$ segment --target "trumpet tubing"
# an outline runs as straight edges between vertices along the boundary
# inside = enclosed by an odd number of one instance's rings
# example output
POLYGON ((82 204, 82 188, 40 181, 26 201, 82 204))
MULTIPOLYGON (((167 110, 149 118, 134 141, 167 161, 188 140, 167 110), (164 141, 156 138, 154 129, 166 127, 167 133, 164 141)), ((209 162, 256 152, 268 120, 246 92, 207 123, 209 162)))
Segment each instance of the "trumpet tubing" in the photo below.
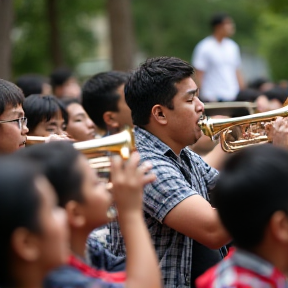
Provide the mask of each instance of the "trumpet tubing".
MULTIPOLYGON (((119 133, 113 135, 98 139, 94 139, 85 141, 78 142, 74 142, 73 145, 75 149, 80 151, 86 156, 89 161, 91 167, 97 169, 104 169, 109 171, 111 165, 109 156, 116 154, 120 155, 124 160, 128 159, 133 151, 135 150, 134 133, 132 129, 128 128, 119 133)), ((27 136, 26 142, 28 146, 30 145, 44 143, 47 141, 48 137, 31 136, 27 136)))
POLYGON ((220 138, 221 145, 223 150, 227 152, 234 152, 250 145, 265 143, 271 141, 266 133, 265 128, 265 124, 275 120, 278 117, 288 117, 288 105, 278 109, 251 115, 240 117, 231 118, 225 119, 213 119, 205 116, 200 119, 198 123, 199 126, 205 135, 210 137, 213 140, 220 138))

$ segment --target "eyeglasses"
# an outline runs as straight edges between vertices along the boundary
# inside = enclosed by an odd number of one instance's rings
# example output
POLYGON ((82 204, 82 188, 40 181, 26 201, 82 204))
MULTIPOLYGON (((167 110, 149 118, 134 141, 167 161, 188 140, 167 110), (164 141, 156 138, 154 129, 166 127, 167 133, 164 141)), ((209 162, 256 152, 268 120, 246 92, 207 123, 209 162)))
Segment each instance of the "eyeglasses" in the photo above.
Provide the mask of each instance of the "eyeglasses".
POLYGON ((22 130, 23 128, 23 126, 27 126, 27 119, 26 117, 22 117, 20 118, 19 118, 11 120, 0 120, 0 124, 2 123, 17 122, 18 124, 19 129, 22 130))

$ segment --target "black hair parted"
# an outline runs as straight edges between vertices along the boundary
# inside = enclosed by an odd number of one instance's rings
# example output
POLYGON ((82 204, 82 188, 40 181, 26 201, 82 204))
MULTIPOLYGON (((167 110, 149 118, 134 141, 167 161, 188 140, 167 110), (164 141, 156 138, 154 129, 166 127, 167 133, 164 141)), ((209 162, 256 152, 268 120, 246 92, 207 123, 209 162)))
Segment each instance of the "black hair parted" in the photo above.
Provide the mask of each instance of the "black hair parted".
POLYGON ((117 93, 117 89, 122 85, 127 83, 129 74, 127 72, 115 71, 109 71, 96 74, 85 83, 82 89, 82 103, 85 110, 94 123, 101 129, 106 130, 106 125, 103 118, 103 114, 108 111, 118 112, 118 102, 121 96, 117 93))
POLYGON ((170 109, 173 109, 173 99, 177 92, 175 84, 186 78, 191 77, 194 73, 194 68, 187 62, 175 57, 157 57, 147 59, 143 64, 132 73, 125 87, 125 98, 128 105, 131 110, 133 122, 133 124, 140 126, 146 125, 149 123, 149 119, 152 107, 157 104, 163 105, 170 109))
POLYGON ((264 144, 256 146, 245 148, 229 158, 220 174, 218 181, 214 190, 211 194, 212 203, 217 209, 222 222, 232 237, 236 246, 251 251, 261 243, 264 238, 267 226, 272 215, 277 211, 283 211, 288 214, 288 151, 274 146, 270 144, 264 144))
POLYGON ((77 166, 77 162, 82 154, 77 150, 75 149, 70 141, 55 141, 53 142, 30 146, 24 149, 19 150, 13 155, 18 155, 18 157, 22 157, 34 160, 41 166, 44 174, 53 186, 57 194, 60 206, 65 207, 66 203, 71 200, 82 201, 81 189, 83 180, 82 173, 77 166))
POLYGON ((31 95, 25 98, 23 105, 23 109, 28 120, 27 125, 30 131, 33 131, 40 122, 45 121, 49 121, 53 117, 60 111, 64 120, 64 123, 67 124, 68 120, 68 114, 64 106, 55 96, 49 95, 44 96, 39 94, 34 94, 36 95, 31 95))
POLYGON ((10 105, 10 106, 15 107, 19 105, 22 105, 24 100, 24 95, 21 89, 17 86, 11 82, 7 81, 3 79, 0 79, 0 115, 5 111, 6 107, 10 105))
POLYGON ((11 240, 14 231, 18 228, 25 228, 34 233, 41 233, 42 229, 39 220, 41 201, 39 194, 35 185, 35 180, 39 177, 43 175, 35 164, 30 161, 21 159, 12 155, 7 156, 2 156, 0 160, 0 181, 1 185, 0 202, 0 228, 1 232, 0 243, 0 287, 13 287, 14 283, 12 278, 13 270, 12 262, 11 240))

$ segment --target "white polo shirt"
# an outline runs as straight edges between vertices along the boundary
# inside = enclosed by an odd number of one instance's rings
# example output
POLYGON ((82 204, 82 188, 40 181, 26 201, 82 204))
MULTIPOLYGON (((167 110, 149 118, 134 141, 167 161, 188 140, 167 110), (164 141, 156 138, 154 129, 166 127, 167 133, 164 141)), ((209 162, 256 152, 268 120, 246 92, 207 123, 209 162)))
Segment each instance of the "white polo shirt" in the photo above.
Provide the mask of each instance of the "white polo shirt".
POLYGON ((240 50, 236 42, 228 38, 224 38, 220 43, 212 36, 208 36, 198 43, 195 48, 193 53, 192 64, 196 69, 204 72, 203 79, 200 91, 201 99, 208 101, 216 101, 220 100, 225 101, 234 101, 239 91, 239 86, 236 74, 236 70, 240 68, 241 62, 240 50))

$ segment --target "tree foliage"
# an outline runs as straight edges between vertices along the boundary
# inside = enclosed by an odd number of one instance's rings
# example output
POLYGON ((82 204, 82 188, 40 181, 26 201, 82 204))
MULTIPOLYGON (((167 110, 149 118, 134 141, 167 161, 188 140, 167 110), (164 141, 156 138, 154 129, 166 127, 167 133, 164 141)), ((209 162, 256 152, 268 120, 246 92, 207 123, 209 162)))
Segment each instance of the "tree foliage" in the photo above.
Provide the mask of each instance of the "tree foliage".
MULTIPOLYGON (((15 0, 15 20, 13 32, 13 66, 14 76, 21 74, 30 72, 48 74, 53 68, 50 57, 49 44, 49 33, 46 6, 44 0, 15 0)), ((56 2, 59 21, 60 39, 61 48, 63 52, 65 65, 72 67, 87 55, 89 56, 97 43, 93 36, 91 29, 87 20, 98 12, 103 11, 105 2, 104 0, 90 0, 80 1, 58 0, 56 2)))
MULTIPOLYGON (((210 34, 209 19, 214 12, 223 11, 231 15, 235 21, 237 29, 234 38, 239 44, 242 50, 247 50, 254 53, 260 53, 268 60, 274 79, 288 78, 287 71, 288 64, 285 55, 288 43, 288 36, 285 30, 287 26, 288 4, 287 0, 202 0, 131 0, 137 49, 146 56, 173 55, 190 61, 193 49, 198 41, 210 34)), ((47 13, 45 4, 46 0, 14 0, 15 8, 15 22, 13 32, 13 51, 12 55, 14 76, 28 72, 49 73, 53 67, 50 58, 47 13)), ((64 62, 71 67, 93 54, 98 41, 92 36, 90 21, 99 13, 107 13, 106 8, 107 0, 77 0, 73 1, 67 0, 57 0, 61 46, 64 62)))

